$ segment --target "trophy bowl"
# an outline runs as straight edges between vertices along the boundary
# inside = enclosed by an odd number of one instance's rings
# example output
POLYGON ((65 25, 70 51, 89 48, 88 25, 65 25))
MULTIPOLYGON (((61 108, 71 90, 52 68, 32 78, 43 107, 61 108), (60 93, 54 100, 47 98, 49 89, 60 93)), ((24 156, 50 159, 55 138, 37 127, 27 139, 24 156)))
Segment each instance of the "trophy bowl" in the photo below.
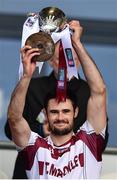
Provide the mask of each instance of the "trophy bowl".
POLYGON ((32 59, 32 61, 36 61, 41 62, 47 61, 51 59, 53 55, 55 50, 55 46, 53 41, 50 35, 45 32, 37 32, 39 33, 35 33, 29 36, 26 41, 25 44, 26 45, 28 45, 32 47, 33 48, 38 48, 40 53, 40 55, 38 56, 34 56, 32 59))
POLYGON ((60 9, 56 7, 47 7, 43 9, 39 12, 39 25, 41 30, 47 32, 56 32, 60 30, 62 25, 64 25, 66 23, 67 19, 63 11, 60 9))

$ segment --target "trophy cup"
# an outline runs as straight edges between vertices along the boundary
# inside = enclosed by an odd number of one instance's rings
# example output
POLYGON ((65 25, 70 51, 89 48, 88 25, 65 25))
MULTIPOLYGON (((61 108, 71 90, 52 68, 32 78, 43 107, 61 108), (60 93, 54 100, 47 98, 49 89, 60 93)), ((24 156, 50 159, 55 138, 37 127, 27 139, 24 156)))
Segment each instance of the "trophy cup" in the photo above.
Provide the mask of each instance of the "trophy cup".
POLYGON ((55 7, 49 7, 42 9, 39 13, 38 18, 40 19, 38 19, 40 31, 29 36, 26 41, 25 44, 25 45, 29 45, 33 48, 38 48, 40 53, 40 55, 33 58, 33 61, 37 61, 39 62, 43 61, 43 62, 48 60, 52 57, 54 53, 55 47, 54 43, 51 37, 51 33, 53 32, 57 32, 61 31, 61 30, 66 22, 66 17, 63 11, 55 7))
POLYGON ((56 32, 60 31, 64 25, 66 23, 67 19, 63 11, 58 8, 54 7, 47 7, 43 9, 39 12, 39 25, 41 30, 49 33, 56 32))

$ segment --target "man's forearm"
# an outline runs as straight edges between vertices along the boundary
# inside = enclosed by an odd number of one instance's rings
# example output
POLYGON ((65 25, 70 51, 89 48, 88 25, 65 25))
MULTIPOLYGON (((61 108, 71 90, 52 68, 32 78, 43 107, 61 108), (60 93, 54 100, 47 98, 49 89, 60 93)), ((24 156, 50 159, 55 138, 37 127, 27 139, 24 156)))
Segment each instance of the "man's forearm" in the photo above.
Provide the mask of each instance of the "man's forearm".
POLYGON ((89 55, 84 47, 81 43, 82 42, 78 42, 78 43, 74 45, 74 46, 79 57, 80 62, 85 76, 92 92, 99 93, 103 93, 101 92, 105 89, 105 85, 102 77, 96 65, 92 59, 89 55))
POLYGON ((26 76, 23 76, 19 82, 18 83, 12 94, 10 104, 8 108, 8 120, 9 118, 13 120, 14 119, 21 119, 22 116, 25 103, 26 94, 27 92, 30 81, 30 78, 26 76))

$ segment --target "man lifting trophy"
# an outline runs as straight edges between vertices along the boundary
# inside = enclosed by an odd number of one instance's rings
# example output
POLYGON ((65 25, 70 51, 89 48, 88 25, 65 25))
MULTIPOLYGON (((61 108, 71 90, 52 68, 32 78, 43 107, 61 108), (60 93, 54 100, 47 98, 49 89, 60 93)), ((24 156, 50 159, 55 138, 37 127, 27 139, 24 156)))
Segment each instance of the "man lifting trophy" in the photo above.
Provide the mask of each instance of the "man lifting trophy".
POLYGON ((13 176, 14 179, 26 179, 25 170, 29 178, 34 179, 58 179, 62 178, 69 179, 75 178, 82 179, 94 179, 99 178, 101 167, 101 159, 102 153, 106 145, 107 139, 105 142, 106 112, 106 92, 104 82, 93 60, 88 54, 81 42, 81 38, 83 29, 79 21, 73 20, 68 22, 65 14, 61 9, 54 7, 46 7, 38 13, 31 13, 24 23, 22 35, 21 61, 19 71, 19 81, 17 87, 13 93, 11 101, 8 110, 8 120, 10 125, 10 129, 6 124, 6 133, 9 138, 14 140, 20 151, 16 160, 16 164, 13 176), (52 66, 53 71, 50 75, 41 77, 33 78, 33 74, 37 65, 38 66, 40 74, 44 61, 47 61, 52 66), (78 70, 81 64, 87 82, 79 77, 78 70), (41 124, 37 119, 42 111, 45 113, 45 118, 41 124), (91 172, 91 167, 95 167, 95 172, 91 172), (50 94, 54 92, 54 95, 50 94))

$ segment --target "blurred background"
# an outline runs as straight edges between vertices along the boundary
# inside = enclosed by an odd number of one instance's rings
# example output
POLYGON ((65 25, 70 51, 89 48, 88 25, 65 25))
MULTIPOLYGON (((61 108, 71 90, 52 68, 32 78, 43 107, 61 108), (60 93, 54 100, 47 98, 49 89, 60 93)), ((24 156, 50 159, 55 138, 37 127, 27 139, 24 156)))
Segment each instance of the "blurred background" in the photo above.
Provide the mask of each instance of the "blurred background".
MULTIPOLYGON (((4 149, 10 148, 5 143, 8 144, 9 142, 4 133, 4 126, 6 121, 6 117, 7 109, 11 93, 18 80, 18 72, 20 55, 19 54, 21 43, 22 28, 23 24, 26 19, 28 13, 33 12, 38 12, 45 7, 50 6, 55 6, 59 8, 65 12, 66 16, 70 19, 75 19, 80 20, 81 25, 84 27, 84 33, 82 39, 83 42, 88 51, 95 61, 101 72, 103 76, 106 83, 107 89, 107 103, 109 122, 109 140, 108 145, 109 153, 116 155, 117 141, 116 139, 117 135, 117 1, 115 0, 19 0, 21 1, 13 0, 0 0, 0 140, 1 144, 0 149, 4 149)), ((51 70, 46 63, 43 70, 43 74, 48 74, 51 70)), ((117 172, 117 158, 116 161, 114 156, 115 165, 113 166, 115 171, 117 172)), ((80 70, 81 77, 83 77, 82 70, 80 70)), ((14 149, 11 145, 10 149, 14 149)), ((0 158, 4 158, 1 154, 0 158)))

